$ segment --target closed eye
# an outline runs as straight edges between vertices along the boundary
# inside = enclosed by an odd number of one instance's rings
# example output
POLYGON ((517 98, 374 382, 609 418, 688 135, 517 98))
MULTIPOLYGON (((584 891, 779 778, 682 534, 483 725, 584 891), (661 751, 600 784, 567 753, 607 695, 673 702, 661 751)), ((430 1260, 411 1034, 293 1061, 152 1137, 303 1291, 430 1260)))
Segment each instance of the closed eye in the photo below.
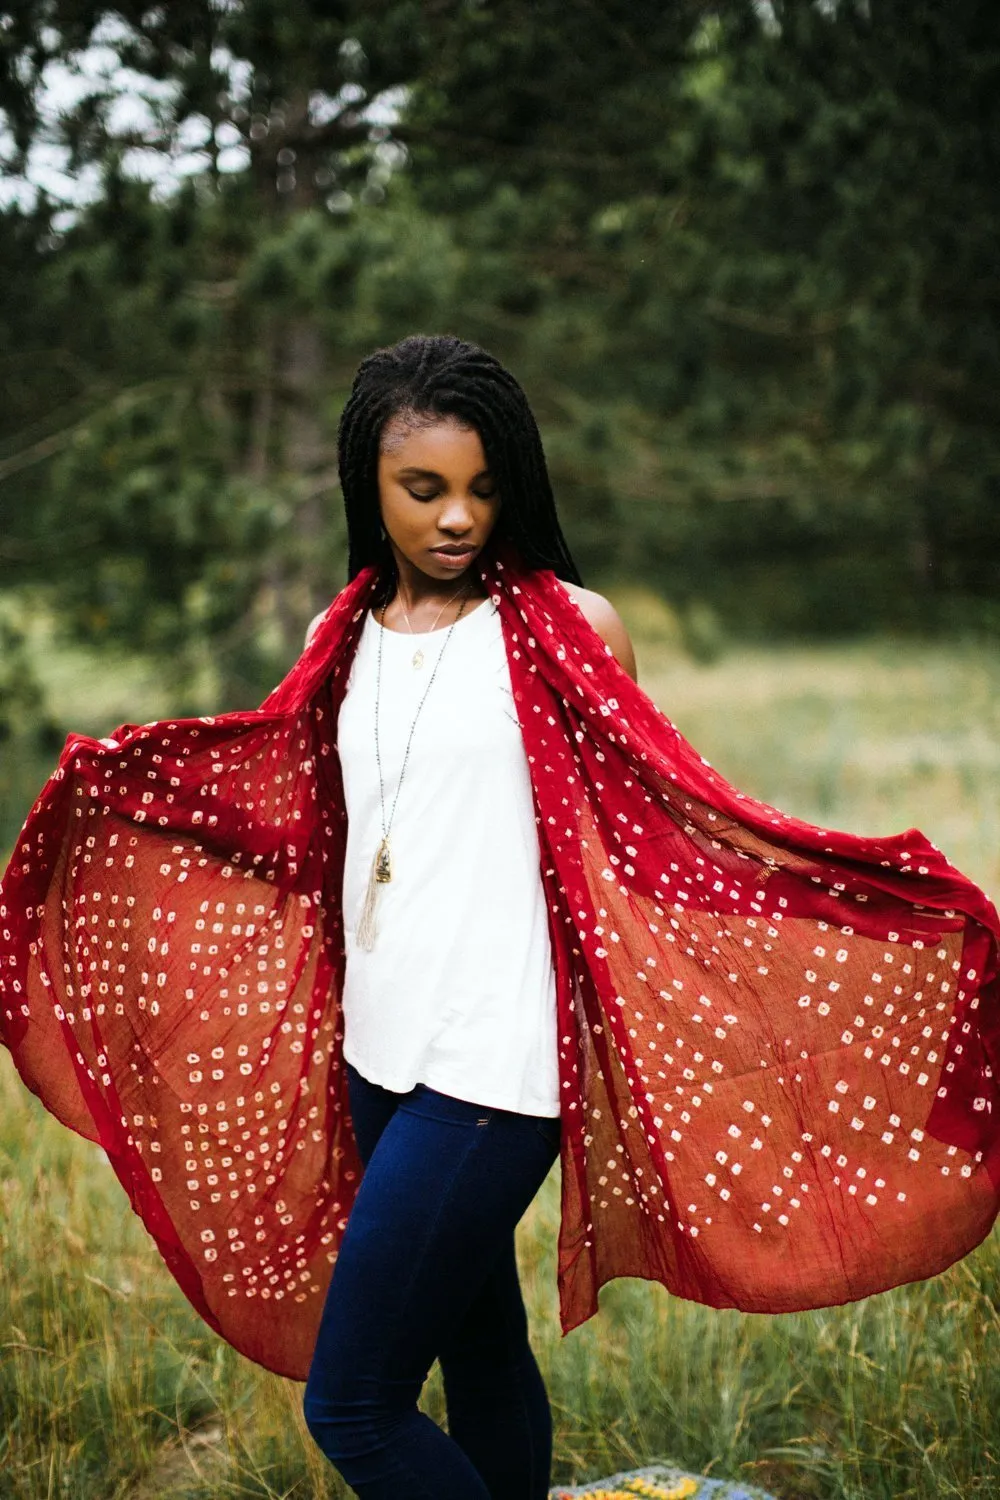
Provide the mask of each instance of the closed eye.
MULTIPOLYGON (((431 501, 439 497, 441 491, 419 492, 406 486, 407 493, 413 498, 419 501, 431 501)), ((473 496, 478 499, 486 501, 496 498, 498 492, 495 488, 488 491, 472 491, 473 496)))

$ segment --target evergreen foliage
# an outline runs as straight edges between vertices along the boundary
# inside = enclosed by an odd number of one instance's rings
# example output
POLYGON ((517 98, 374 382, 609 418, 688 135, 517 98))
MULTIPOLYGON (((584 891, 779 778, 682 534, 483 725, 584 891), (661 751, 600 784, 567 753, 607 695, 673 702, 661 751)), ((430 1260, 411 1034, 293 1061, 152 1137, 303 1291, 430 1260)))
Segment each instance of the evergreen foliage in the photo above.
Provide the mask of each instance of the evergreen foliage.
POLYGON ((181 685, 210 650, 223 703, 252 702, 297 651, 304 623, 344 581, 346 556, 333 438, 354 367, 364 352, 414 331, 455 333, 493 348, 524 384, 538 414, 570 546, 590 584, 632 577, 667 593, 696 643, 727 630, 759 635, 904 627, 999 629, 1000 475, 996 245, 1000 236, 1000 13, 986 0, 680 5, 621 0, 315 4, 305 0, 190 0, 158 7, 49 0, 11 5, 0 16, 0 98, 5 204, 0 216, 0 587, 41 590, 74 640, 128 642, 161 655, 181 685), (25 186, 40 151, 56 152, 90 202, 74 210, 25 186), (57 68, 77 81, 57 117, 49 84, 57 68))

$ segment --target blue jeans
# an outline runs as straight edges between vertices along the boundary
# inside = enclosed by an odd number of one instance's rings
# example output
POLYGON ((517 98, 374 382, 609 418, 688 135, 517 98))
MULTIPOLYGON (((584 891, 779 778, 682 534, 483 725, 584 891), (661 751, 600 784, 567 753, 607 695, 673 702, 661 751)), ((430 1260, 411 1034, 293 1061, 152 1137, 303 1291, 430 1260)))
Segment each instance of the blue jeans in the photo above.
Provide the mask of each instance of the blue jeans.
POLYGON ((346 1065, 355 1138, 365 1167, 331 1279, 304 1397, 306 1424, 321 1449, 363 1500, 546 1500, 553 1442, 546 1389, 528 1342, 526 1317, 516 1267, 514 1229, 558 1155, 560 1121, 464 1102, 420 1084, 404 1095, 370 1083, 346 1065), (441 1361, 450 1436, 417 1408, 418 1396, 435 1358, 441 1361))

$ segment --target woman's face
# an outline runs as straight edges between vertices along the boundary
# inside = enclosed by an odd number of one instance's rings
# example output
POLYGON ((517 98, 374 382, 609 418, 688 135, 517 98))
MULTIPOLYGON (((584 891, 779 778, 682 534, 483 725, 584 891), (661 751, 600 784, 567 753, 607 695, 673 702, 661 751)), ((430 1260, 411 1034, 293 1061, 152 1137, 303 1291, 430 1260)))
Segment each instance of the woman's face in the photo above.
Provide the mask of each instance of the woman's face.
POLYGON ((442 583, 462 576, 483 549, 493 529, 500 507, 500 496, 489 472, 479 432, 452 418, 398 416, 389 420, 383 430, 378 468, 381 515, 401 576, 408 576, 408 565, 429 579, 442 583))

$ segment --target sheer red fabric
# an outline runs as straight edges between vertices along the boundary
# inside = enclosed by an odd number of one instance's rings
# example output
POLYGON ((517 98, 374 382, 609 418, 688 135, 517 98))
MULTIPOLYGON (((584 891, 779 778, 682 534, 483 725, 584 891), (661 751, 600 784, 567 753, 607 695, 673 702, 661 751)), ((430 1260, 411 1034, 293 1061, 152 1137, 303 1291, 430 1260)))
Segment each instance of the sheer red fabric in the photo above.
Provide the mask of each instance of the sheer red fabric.
MULTIPOLYGON (((676 1295, 717 1306, 773 1313, 835 1304, 938 1273, 985 1238, 998 1212, 998 915, 986 897, 916 830, 877 840, 811 827, 739 793, 710 767, 626 675, 551 573, 525 570, 509 549, 483 561, 483 576, 499 608, 533 787, 557 981, 563 1132, 558 1278, 564 1332, 593 1315, 600 1285, 619 1275, 657 1279, 676 1295)), ((338 595, 301 660, 258 711, 120 727, 106 740, 72 737, 28 819, 0 888, 0 1032, 25 1082, 60 1120, 101 1145, 178 1283, 207 1322, 244 1354, 283 1375, 306 1376, 324 1295, 361 1170, 351 1131, 341 1052, 343 797, 336 747, 336 716, 375 576, 369 569, 338 595)))

